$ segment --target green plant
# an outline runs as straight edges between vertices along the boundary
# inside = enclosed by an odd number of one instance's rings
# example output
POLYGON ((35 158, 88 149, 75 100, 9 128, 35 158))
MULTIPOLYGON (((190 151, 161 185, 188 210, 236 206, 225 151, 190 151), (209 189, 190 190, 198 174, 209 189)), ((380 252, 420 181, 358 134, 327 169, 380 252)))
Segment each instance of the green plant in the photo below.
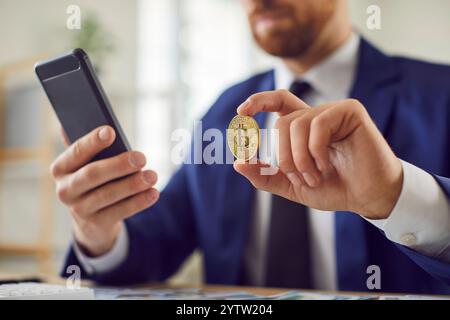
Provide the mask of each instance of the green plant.
POLYGON ((80 30, 75 33, 73 40, 73 46, 77 48, 81 48, 87 52, 95 63, 97 68, 99 68, 99 64, 109 55, 114 52, 115 48, 112 34, 105 29, 96 15, 92 12, 88 12, 83 16, 80 30))

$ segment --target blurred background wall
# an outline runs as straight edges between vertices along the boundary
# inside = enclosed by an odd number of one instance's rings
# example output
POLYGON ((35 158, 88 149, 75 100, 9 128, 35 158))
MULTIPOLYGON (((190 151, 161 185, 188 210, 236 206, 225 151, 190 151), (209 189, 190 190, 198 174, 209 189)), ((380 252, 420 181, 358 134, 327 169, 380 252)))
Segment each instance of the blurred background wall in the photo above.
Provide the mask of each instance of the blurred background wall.
MULTIPOLYGON (((48 180, 48 164, 63 148, 59 134, 59 127, 34 76, 33 66, 35 62, 69 50, 93 34, 99 33, 100 43, 112 42, 113 47, 96 62, 101 71, 100 75, 128 135, 133 139, 134 110, 136 103, 136 91, 137 1, 67 1, 43 0, 38 2, 29 0, 0 0, 0 7, 0 110, 0 271, 20 272, 57 271, 71 234, 69 217, 65 210, 55 199, 52 182, 48 180), (71 31, 66 27, 67 7, 74 4, 80 7, 85 29, 71 31)), ((91 43, 97 42, 94 36, 91 43)))
MULTIPOLYGON (((0 272, 57 272, 71 235, 68 213, 55 199, 52 182, 48 179, 48 163, 63 149, 56 120, 34 78, 32 65, 35 61, 67 51, 86 39, 86 25, 97 33, 106 50, 98 52, 93 48, 91 54, 105 89, 132 145, 146 153, 149 160, 149 167, 157 170, 160 176, 159 187, 163 188, 176 166, 170 162, 171 131, 180 127, 191 129, 195 119, 199 119, 215 99, 226 87, 255 73, 270 68, 274 60, 264 54, 254 45, 238 0, 81 0, 77 1, 55 0, 0 0, 0 109, 0 173, 0 272), (70 30, 66 27, 67 9, 71 5, 79 5, 83 21, 81 30, 70 30), (33 246, 39 243, 40 249, 36 257, 32 256, 33 246)), ((450 0, 350 0, 350 12, 355 29, 388 53, 405 55, 443 63, 450 63, 449 18, 450 0), (367 7, 374 4, 381 8, 382 30, 368 30, 366 26, 367 7)), ((200 255, 196 254, 178 276, 175 281, 201 282, 200 255)))

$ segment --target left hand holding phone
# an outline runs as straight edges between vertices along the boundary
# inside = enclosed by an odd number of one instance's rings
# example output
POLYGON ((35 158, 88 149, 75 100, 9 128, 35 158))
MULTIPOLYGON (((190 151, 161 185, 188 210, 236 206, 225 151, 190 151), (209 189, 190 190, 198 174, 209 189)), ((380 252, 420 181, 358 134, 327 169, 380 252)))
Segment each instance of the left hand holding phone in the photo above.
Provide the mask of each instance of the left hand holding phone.
POLYGON ((65 150, 52 164, 50 170, 56 185, 57 196, 70 210, 73 219, 75 239, 82 248, 91 256, 99 256, 108 252, 113 246, 117 237, 124 226, 122 221, 155 204, 159 197, 159 191, 153 187, 157 180, 157 174, 152 170, 142 170, 146 163, 146 158, 141 152, 133 151, 126 152, 110 158, 90 162, 97 154, 112 144, 116 138, 116 134, 111 126, 100 126, 76 141, 65 150))

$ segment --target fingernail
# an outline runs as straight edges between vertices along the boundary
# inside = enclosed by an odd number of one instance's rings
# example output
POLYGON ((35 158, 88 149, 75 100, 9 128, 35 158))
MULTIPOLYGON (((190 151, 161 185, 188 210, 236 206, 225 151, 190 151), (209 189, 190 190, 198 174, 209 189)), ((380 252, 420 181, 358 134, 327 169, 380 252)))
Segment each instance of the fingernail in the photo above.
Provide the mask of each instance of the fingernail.
POLYGON ((317 181, 314 176, 308 173, 309 172, 305 172, 302 174, 305 181, 310 187, 314 187, 317 186, 317 181))
POLYGON ((237 109, 237 113, 239 113, 243 108, 249 104, 249 102, 247 99, 245 102, 240 105, 237 109))
POLYGON ((291 183, 293 185, 297 187, 301 186, 301 184, 302 184, 300 179, 297 175, 296 173, 290 172, 291 173, 287 173, 286 175, 288 179, 291 183))
POLYGON ((109 128, 106 127, 102 128, 99 132, 99 138, 104 141, 108 140, 110 137, 110 132, 109 128))
POLYGON ((149 185, 153 184, 155 179, 154 178, 154 174, 148 171, 147 171, 143 173, 143 179, 145 183, 149 185))
POLYGON ((129 158, 129 162, 132 166, 136 168, 140 168, 144 166, 146 162, 145 156, 143 154, 136 152, 137 153, 132 153, 129 158))
POLYGON ((147 196, 147 198, 150 202, 156 199, 157 195, 157 191, 155 190, 150 190, 147 196))

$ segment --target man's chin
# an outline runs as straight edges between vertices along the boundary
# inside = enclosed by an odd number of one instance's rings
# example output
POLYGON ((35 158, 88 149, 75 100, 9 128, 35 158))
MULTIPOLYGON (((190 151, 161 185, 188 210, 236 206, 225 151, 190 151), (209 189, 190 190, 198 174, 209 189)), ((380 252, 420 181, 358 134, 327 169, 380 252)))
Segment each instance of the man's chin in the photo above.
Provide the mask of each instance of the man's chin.
POLYGON ((284 58, 293 58, 301 56, 305 52, 309 46, 309 44, 303 43, 300 39, 292 37, 271 36, 269 37, 254 37, 259 46, 267 53, 273 56, 284 58))

